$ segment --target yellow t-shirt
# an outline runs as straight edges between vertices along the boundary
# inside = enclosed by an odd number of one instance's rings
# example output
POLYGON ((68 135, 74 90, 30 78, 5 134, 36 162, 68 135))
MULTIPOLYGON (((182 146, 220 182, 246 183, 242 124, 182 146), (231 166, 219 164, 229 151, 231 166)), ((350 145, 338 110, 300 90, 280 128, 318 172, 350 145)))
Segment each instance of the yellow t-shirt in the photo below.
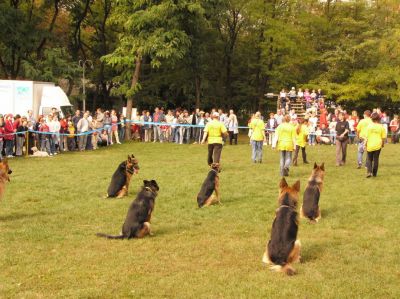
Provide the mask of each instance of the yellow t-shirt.
POLYGON ((293 140, 294 139, 296 135, 295 128, 292 124, 288 123, 282 123, 277 127, 278 141, 278 149, 282 151, 293 151, 294 147, 293 140))
POLYGON ((253 130, 251 137, 251 140, 258 141, 263 141, 264 139, 263 131, 265 130, 265 126, 264 122, 260 119, 253 119, 249 125, 249 128, 253 130))
POLYGON ((297 128, 295 129, 296 131, 296 144, 301 147, 305 147, 306 145, 306 141, 308 134, 309 134, 308 129, 306 125, 302 125, 300 131, 298 135, 297 132, 297 128))
POLYGON ((207 123, 203 131, 208 133, 208 143, 211 144, 221 144, 223 143, 222 138, 222 134, 226 133, 227 131, 225 125, 221 122, 214 119, 210 122, 207 123))
POLYGON ((75 134, 75 130, 74 126, 69 126, 68 129, 69 133, 68 137, 72 138, 76 135, 73 134, 75 134))
POLYGON ((365 138, 366 136, 367 142, 367 151, 369 152, 378 150, 382 148, 382 139, 386 138, 386 133, 385 129, 382 124, 376 123, 371 123, 366 129, 365 138))
POLYGON ((366 135, 366 130, 369 125, 373 123, 371 119, 369 118, 364 118, 358 123, 357 127, 357 131, 360 137, 362 138, 366 138, 365 133, 366 135))

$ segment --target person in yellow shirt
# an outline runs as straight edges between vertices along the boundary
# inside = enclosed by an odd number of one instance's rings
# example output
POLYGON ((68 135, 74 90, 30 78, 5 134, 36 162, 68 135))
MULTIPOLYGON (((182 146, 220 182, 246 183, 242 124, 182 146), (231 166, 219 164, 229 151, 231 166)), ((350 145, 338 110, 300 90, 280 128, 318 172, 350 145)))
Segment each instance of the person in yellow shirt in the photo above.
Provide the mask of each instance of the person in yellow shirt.
POLYGON ((296 142, 296 131, 294 126, 290 122, 290 116, 286 115, 283 120, 283 123, 278 126, 276 131, 275 140, 273 146, 274 149, 277 141, 277 146, 280 153, 280 172, 281 176, 289 176, 289 169, 291 164, 292 158, 292 153, 294 149, 296 142))
POLYGON ((201 143, 204 144, 208 136, 208 165, 211 165, 213 163, 220 163, 220 159, 222 150, 223 142, 223 137, 227 137, 227 130, 224 124, 219 121, 219 113, 215 111, 212 115, 212 121, 207 123, 204 129, 204 133, 203 138, 201 143))
POLYGON ((365 112, 364 110, 364 118, 358 123, 357 128, 357 136, 359 141, 358 146, 358 150, 357 157, 358 167, 356 168, 360 169, 362 167, 363 161, 363 156, 365 145, 364 135, 365 135, 367 127, 371 124, 372 124, 372 121, 370 117, 371 116, 371 112, 370 110, 366 110, 365 112))
POLYGON ((249 129, 253 130, 252 131, 250 138, 250 140, 252 148, 252 161, 255 163, 262 163, 263 149, 263 144, 266 140, 265 131, 265 125, 263 121, 261 119, 261 114, 260 112, 256 112, 253 119, 252 120, 249 125, 249 129))
POLYGON ((373 176, 376 178, 379 164, 379 158, 381 150, 384 146, 384 142, 386 138, 386 131, 382 124, 380 124, 380 117, 378 113, 373 113, 371 116, 372 123, 367 127, 365 133, 364 132, 365 145, 367 152, 367 178, 373 176))
POLYGON ((297 166, 298 155, 301 148, 303 163, 306 164, 310 164, 307 160, 306 152, 306 148, 308 133, 308 120, 306 117, 304 120, 300 119, 298 119, 298 124, 296 127, 296 146, 293 161, 293 166, 297 166))

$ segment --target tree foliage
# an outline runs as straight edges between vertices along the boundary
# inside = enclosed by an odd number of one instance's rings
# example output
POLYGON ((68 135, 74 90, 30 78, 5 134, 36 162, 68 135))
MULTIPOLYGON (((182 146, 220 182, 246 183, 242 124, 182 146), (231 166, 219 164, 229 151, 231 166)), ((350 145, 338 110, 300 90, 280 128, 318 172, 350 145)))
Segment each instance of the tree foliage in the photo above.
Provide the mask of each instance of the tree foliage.
POLYGON ((400 101, 400 2, 396 0, 373 1, 361 0, 344 1, 290 0, 120 0, 84 0, 8 1, 0 0, 0 77, 57 81, 65 78, 74 86, 80 87, 80 73, 77 67, 78 60, 92 60, 93 68, 87 72, 90 82, 89 87, 90 106, 119 107, 122 99, 134 99, 134 105, 140 108, 150 108, 156 106, 193 108, 197 106, 208 108, 215 106, 231 107, 237 110, 273 109, 264 94, 293 86, 300 87, 321 87, 329 98, 361 106, 366 104, 387 105, 400 101))

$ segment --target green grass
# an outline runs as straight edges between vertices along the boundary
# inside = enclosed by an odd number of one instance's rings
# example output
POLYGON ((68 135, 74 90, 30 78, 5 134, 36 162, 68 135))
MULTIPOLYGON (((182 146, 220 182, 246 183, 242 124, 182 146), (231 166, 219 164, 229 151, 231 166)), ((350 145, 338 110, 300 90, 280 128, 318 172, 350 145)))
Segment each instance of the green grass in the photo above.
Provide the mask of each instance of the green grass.
MULTIPOLYGON (((400 146, 389 145, 383 149, 378 178, 365 179, 365 170, 355 170, 356 146, 350 146, 348 153, 348 166, 335 168, 334 148, 329 146, 306 148, 310 161, 325 162, 326 168, 325 186, 320 201, 323 218, 319 224, 313 226, 301 220, 298 236, 302 243, 302 263, 295 266, 299 274, 291 278, 270 271, 260 263, 269 235, 277 203, 279 177, 278 152, 264 149, 264 164, 251 164, 250 159, 250 147, 246 144, 225 147, 222 154, 221 190, 223 205, 198 210, 195 197, 208 170, 206 163, 206 146, 188 145, 131 143, 91 152, 69 153, 46 159, 37 158, 15 159, 9 161, 14 172, 0 207, 0 298, 109 298, 114 297, 149 298, 400 298, 400 259, 399 252, 400 230, 399 162, 400 146), (161 187, 152 220, 153 237, 121 241, 96 238, 95 232, 119 233, 128 207, 143 179, 156 179, 161 187), (131 195, 123 199, 102 200, 115 167, 131 152, 139 159, 141 171, 131 182, 131 195)), ((289 184, 300 178, 302 192, 313 167, 301 165, 291 169, 289 184)))

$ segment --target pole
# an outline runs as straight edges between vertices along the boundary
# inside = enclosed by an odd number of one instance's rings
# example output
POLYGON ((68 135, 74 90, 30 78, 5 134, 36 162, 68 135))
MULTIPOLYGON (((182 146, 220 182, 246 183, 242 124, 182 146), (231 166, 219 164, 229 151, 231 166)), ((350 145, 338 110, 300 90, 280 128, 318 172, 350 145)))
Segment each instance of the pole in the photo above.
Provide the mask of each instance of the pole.
POLYGON ((86 100, 85 83, 85 70, 86 60, 83 64, 82 69, 83 67, 83 83, 82 81, 83 87, 83 112, 87 111, 86 110, 86 100))

